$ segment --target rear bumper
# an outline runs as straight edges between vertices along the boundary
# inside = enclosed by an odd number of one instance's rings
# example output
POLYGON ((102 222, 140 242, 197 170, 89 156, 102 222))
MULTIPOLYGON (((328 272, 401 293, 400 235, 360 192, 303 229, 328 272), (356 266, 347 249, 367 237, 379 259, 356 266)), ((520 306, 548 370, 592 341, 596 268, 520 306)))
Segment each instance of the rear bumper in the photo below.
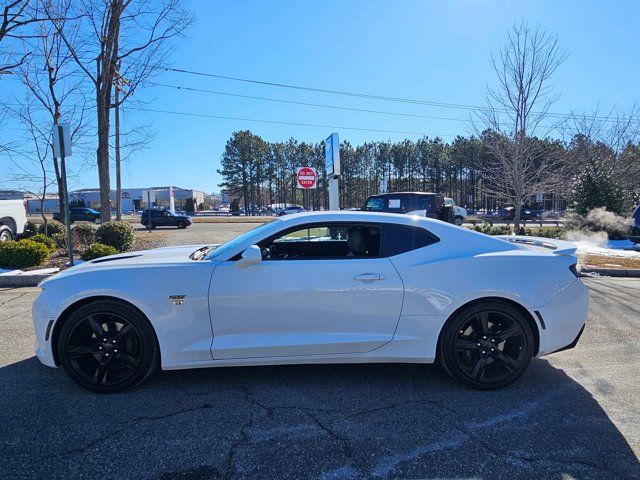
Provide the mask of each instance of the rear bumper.
POLYGON ((588 315, 589 303, 589 297, 588 290, 582 281, 578 280, 561 291, 549 304, 537 309, 540 313, 544 320, 546 328, 540 330, 540 347, 538 356, 540 356, 575 347, 585 327, 588 315))

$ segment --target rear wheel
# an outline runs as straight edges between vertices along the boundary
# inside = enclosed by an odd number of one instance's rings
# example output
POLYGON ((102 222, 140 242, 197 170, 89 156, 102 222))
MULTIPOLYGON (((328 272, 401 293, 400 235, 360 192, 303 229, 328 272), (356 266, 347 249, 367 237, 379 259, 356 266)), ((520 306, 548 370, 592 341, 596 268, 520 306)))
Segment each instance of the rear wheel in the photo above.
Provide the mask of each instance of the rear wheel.
POLYGON ((74 382, 89 390, 105 393, 118 392, 135 386, 151 374, 157 365, 159 354, 153 330, 147 319, 138 311, 130 305, 114 300, 98 300, 80 308, 71 315, 63 325, 58 341, 59 356, 64 369, 74 382))
POLYGON ((466 385, 478 389, 496 389, 509 385, 522 375, 530 363, 534 349, 534 336, 527 320, 518 309, 511 305, 497 301, 488 301, 473 305, 460 311, 445 325, 439 348, 440 362, 452 376, 466 385))
POLYGON ((5 226, 0 226, 0 242, 3 242, 8 241, 13 239, 13 235, 11 230, 9 227, 5 226))

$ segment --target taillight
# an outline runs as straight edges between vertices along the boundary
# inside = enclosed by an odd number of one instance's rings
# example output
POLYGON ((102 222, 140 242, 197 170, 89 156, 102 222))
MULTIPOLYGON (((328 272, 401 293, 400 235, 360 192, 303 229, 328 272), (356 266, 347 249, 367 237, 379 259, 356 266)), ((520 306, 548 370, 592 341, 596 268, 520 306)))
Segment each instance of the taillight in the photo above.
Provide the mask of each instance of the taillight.
POLYGON ((579 277, 577 269, 577 264, 572 264, 569 268, 569 269, 573 275, 577 278, 579 277))

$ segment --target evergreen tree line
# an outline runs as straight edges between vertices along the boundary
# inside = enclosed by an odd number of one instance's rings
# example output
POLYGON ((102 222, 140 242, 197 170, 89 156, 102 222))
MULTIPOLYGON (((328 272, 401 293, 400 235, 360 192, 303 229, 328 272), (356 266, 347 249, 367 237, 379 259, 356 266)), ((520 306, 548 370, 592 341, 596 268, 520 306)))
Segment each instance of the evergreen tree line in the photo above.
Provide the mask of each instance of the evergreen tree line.
MULTIPOLYGON (((368 197, 381 191, 428 191, 441 193, 454 199, 457 204, 472 210, 494 210, 508 205, 510 196, 508 184, 502 192, 494 186, 502 184, 492 177, 500 174, 496 160, 487 145, 496 134, 486 130, 480 137, 457 137, 449 144, 439 138, 424 137, 417 140, 369 142, 356 146, 345 140, 340 145, 341 173, 340 178, 340 204, 343 209, 361 207, 368 197)), ((316 210, 328 207, 327 180, 325 170, 324 143, 300 142, 293 138, 285 142, 267 142, 251 131, 236 131, 227 142, 218 172, 224 180, 219 184, 251 211, 282 204, 297 204, 316 210), (318 173, 318 189, 305 191, 297 188, 295 173, 300 166, 315 167, 318 173)), ((548 185, 540 190, 544 200, 538 205, 534 194, 527 203, 532 207, 548 210, 565 210, 574 200, 583 202, 585 194, 594 206, 604 206, 619 212, 630 209, 638 200, 640 185, 640 144, 628 143, 618 151, 602 142, 593 140, 583 134, 575 134, 569 143, 550 139, 527 138, 538 145, 531 163, 550 164, 548 185), (600 195, 594 183, 614 192, 604 192, 600 195)))

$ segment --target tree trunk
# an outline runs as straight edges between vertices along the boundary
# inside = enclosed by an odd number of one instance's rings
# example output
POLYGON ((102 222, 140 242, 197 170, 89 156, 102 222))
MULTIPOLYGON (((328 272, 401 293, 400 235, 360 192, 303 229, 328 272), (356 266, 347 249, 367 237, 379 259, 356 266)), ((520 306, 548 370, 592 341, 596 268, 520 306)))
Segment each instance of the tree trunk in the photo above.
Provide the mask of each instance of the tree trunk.
POLYGON ((109 158, 109 135, 110 131, 109 110, 109 98, 104 98, 104 94, 97 97, 97 115, 98 137, 97 162, 99 178, 101 223, 105 223, 111 220, 110 183, 109 158))

